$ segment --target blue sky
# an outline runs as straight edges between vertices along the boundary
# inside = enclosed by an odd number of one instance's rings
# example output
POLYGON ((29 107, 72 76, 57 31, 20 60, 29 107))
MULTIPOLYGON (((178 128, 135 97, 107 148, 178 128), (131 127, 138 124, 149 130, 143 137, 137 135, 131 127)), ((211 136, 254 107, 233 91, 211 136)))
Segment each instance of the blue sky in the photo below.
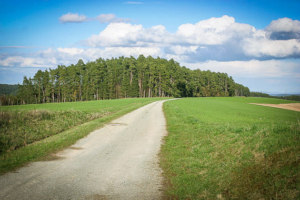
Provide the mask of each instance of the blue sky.
POLYGON ((99 57, 106 58, 131 55, 136 57, 141 54, 169 59, 173 58, 183 66, 193 69, 209 70, 219 72, 226 72, 237 82, 249 87, 251 91, 256 91, 272 93, 300 93, 300 1, 296 0, 278 1, 213 0, 181 1, 174 0, 140 1, 101 0, 97 1, 81 0, 64 1, 50 0, 25 0, 21 1, 9 0, 0 0, 0 83, 11 84, 23 83, 23 76, 33 77, 38 69, 54 68, 62 64, 66 65, 75 64, 81 58, 84 62, 93 61, 99 57))

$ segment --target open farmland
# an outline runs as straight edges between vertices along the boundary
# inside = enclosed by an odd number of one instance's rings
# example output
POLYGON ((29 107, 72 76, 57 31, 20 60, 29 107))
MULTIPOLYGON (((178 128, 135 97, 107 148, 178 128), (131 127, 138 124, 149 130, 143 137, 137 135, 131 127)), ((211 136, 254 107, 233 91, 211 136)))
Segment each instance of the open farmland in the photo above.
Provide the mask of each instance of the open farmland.
POLYGON ((16 106, 11 106, 1 107, 0 118, 0 124, 1 128, 0 135, 0 173, 2 173, 23 165, 28 162, 47 157, 47 159, 54 159, 49 155, 74 143, 79 139, 85 136, 94 130, 113 119, 123 115, 149 103, 166 98, 137 98, 135 99, 105 100, 101 101, 93 101, 66 103, 40 104, 16 106))
POLYGON ((278 99, 258 98, 186 98, 175 101, 165 102, 164 107, 167 123, 167 129, 169 133, 161 150, 161 164, 165 172, 167 190, 166 195, 171 198, 179 199, 299 199, 300 183, 300 112, 256 105, 249 103, 271 104, 296 103, 278 99))

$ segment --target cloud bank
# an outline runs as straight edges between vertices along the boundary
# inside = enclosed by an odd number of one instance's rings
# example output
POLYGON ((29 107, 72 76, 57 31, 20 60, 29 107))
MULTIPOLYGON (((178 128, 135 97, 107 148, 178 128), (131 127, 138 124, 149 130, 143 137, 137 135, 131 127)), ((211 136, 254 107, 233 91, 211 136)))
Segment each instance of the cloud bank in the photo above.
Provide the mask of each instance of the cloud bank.
POLYGON ((160 55, 160 48, 154 47, 133 47, 135 48, 127 47, 105 47, 104 49, 96 48, 89 48, 85 49, 81 48, 55 48, 57 49, 49 48, 46 50, 39 51, 31 57, 11 56, 5 58, 0 61, 0 66, 7 67, 22 67, 55 68, 59 65, 69 65, 75 63, 80 59, 82 59, 86 62, 90 61, 94 61, 100 57, 105 58, 110 58, 114 57, 123 56, 128 57, 133 56, 137 57, 141 54, 148 56, 150 55, 156 57, 160 55))
POLYGON ((256 30, 253 26, 246 24, 236 23, 234 17, 225 16, 218 18, 211 18, 207 20, 202 20, 195 24, 182 24, 175 33, 168 32, 165 27, 161 25, 152 27, 147 29, 140 25, 135 25, 128 23, 114 23, 110 24, 101 32, 97 35, 93 35, 84 41, 84 45, 92 47, 114 47, 118 46, 135 47, 158 47, 164 49, 165 54, 180 57, 187 62, 196 62, 210 60, 224 61, 237 60, 250 60, 255 59, 262 60, 292 58, 300 58, 300 43, 299 39, 300 33, 300 21, 284 18, 272 21, 266 29, 262 30, 256 30))

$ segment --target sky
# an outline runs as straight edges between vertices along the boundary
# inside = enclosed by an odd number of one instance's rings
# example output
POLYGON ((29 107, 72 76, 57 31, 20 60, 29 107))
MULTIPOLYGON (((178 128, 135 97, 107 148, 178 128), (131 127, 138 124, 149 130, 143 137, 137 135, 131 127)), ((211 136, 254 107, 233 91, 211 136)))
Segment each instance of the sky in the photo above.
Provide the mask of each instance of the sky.
POLYGON ((248 87, 252 91, 263 92, 271 94, 300 94, 300 0, 294 0, 204 0, 144 0, 135 1, 117 0, 21 0, 0 0, 0 84, 22 84, 24 76, 33 77, 38 70, 55 69, 59 65, 67 65, 76 64, 80 58, 85 62, 94 61, 99 58, 109 58, 123 56, 127 57, 132 56, 136 57, 140 55, 173 59, 187 68, 223 72, 233 77, 236 82, 248 87))

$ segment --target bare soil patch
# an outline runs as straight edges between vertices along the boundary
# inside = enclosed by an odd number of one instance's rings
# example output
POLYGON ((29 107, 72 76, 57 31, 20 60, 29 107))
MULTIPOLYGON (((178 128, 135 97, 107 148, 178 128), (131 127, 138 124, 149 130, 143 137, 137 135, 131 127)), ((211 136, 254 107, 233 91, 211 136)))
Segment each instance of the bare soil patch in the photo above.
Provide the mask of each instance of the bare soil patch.
POLYGON ((284 104, 264 104, 250 103, 252 104, 264 106, 279 108, 284 109, 296 111, 300 112, 300 103, 296 103, 284 104))

